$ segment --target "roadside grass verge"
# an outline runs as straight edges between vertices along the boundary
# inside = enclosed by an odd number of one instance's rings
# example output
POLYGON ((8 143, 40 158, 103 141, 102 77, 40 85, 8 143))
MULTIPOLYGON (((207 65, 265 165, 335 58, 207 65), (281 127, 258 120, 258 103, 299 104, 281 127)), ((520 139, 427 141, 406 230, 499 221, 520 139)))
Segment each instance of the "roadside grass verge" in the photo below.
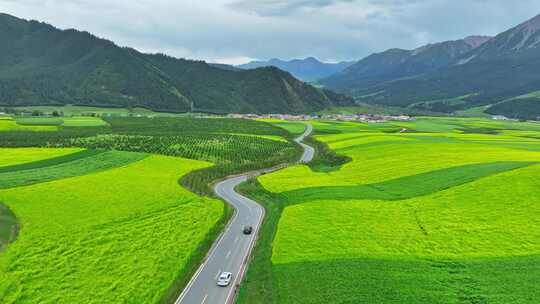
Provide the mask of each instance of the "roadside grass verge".
POLYGON ((239 193, 256 201, 262 205, 265 209, 265 215, 247 272, 243 281, 238 298, 237 303, 244 304, 242 303, 266 304, 279 303, 278 298, 278 290, 275 275, 272 269, 272 248, 278 225, 281 214, 287 203, 286 198, 281 195, 267 191, 260 185, 256 179, 252 179, 239 185, 236 189, 239 193))
POLYGON ((339 170, 341 166, 353 160, 352 158, 347 156, 337 154, 334 150, 330 149, 328 145, 322 142, 316 140, 310 136, 303 142, 311 146, 315 149, 315 154, 312 161, 307 164, 313 171, 318 172, 330 172, 339 170))

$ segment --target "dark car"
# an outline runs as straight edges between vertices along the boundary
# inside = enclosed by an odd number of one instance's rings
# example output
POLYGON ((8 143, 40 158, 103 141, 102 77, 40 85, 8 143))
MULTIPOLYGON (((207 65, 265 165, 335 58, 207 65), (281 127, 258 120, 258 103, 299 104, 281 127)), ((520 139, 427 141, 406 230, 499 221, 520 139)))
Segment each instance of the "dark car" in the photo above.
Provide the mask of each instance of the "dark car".
POLYGON ((247 235, 251 234, 253 231, 253 230, 252 226, 245 226, 243 229, 243 233, 247 235))

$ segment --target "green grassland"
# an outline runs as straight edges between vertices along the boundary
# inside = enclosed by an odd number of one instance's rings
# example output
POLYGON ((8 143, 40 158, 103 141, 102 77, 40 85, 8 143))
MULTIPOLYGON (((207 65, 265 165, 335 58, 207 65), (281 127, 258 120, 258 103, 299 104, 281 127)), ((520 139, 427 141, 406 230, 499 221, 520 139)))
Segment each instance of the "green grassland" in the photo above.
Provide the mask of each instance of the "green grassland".
POLYGON ((290 133, 268 123, 245 120, 182 118, 135 118, 107 117, 104 124, 75 129, 66 125, 40 126, 42 117, 21 126, 10 119, 9 123, 17 127, 3 129, 0 135, 0 278, 0 297, 2 303, 170 303, 183 288, 204 257, 211 244, 230 216, 232 211, 220 201, 193 193, 211 194, 210 183, 229 174, 294 161, 300 152, 290 133))
MULTIPOLYGON (((0 256, 0 297, 3 303, 113 303, 123 302, 152 303, 163 301, 172 285, 186 274, 192 257, 224 214, 224 203, 212 199, 199 197, 178 186, 178 179, 189 172, 211 165, 203 162, 162 156, 131 157, 134 153, 124 152, 108 152, 95 155, 102 156, 111 153, 114 160, 119 160, 124 153, 132 163, 117 162, 117 167, 99 172, 94 171, 89 163, 95 163, 95 167, 104 160, 93 157, 85 158, 86 167, 79 166, 78 176, 69 178, 59 176, 53 181, 26 186, 0 190, 0 200, 13 211, 20 223, 21 228, 17 239, 0 256)), ((64 172, 51 166, 40 171, 64 172)))
POLYGON ((13 118, 9 117, 0 117, 0 132, 11 131, 55 131, 58 129, 56 125, 29 125, 31 126, 25 125, 21 125, 16 122, 13 118))
POLYGON ((540 275, 540 173, 540 125, 532 123, 502 122, 478 118, 426 118, 411 122, 391 122, 380 124, 343 123, 320 121, 313 122, 316 140, 323 143, 338 156, 348 157, 348 162, 338 163, 323 155, 319 158, 326 163, 326 170, 318 170, 318 166, 299 165, 266 175, 240 187, 241 191, 263 202, 267 210, 267 219, 241 294, 240 303, 536 303, 540 293, 534 283, 540 275))
POLYGON ((21 165, 21 164, 34 162, 39 161, 46 159, 59 157, 68 155, 72 153, 80 151, 82 149, 76 148, 55 149, 39 148, 11 149, 9 148, 0 148, 0 168, 7 166, 21 165))
POLYGON ((11 131, 4 131, 0 137, 0 147, 77 147, 93 149, 103 149, 160 154, 202 160, 214 163, 214 166, 192 172, 182 180, 182 184, 195 192, 203 194, 212 194, 210 183, 228 175, 271 166, 292 161, 298 157, 300 149, 292 140, 292 135, 287 131, 268 123, 249 120, 215 118, 171 117, 141 118, 118 117, 103 118, 107 125, 82 128, 72 128, 59 125, 57 132, 11 131))
POLYGON ((282 128, 295 135, 299 135, 303 133, 306 127, 306 123, 302 122, 294 121, 289 121, 273 119, 261 119, 258 121, 262 121, 267 122, 282 128))
POLYGON ((26 168, 18 171, 16 167, 6 168, 5 172, 0 172, 0 189, 11 188, 45 182, 47 181, 77 176, 124 166, 136 161, 143 159, 147 155, 140 153, 112 151, 96 151, 96 153, 80 153, 81 157, 76 157, 72 160, 58 163, 59 164, 48 163, 46 167, 38 166, 35 168, 26 168))

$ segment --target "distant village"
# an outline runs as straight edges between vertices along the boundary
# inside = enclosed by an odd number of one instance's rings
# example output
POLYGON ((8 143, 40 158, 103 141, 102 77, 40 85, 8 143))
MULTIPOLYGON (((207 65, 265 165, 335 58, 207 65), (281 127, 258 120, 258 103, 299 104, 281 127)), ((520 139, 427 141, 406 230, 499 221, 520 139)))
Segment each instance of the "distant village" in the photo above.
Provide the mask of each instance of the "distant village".
POLYGON ((280 114, 229 114, 228 117, 232 118, 255 119, 266 119, 287 120, 296 121, 319 120, 350 121, 354 121, 370 123, 383 123, 389 121, 413 121, 417 118, 405 115, 388 115, 366 114, 338 114, 316 115, 302 115, 280 114))

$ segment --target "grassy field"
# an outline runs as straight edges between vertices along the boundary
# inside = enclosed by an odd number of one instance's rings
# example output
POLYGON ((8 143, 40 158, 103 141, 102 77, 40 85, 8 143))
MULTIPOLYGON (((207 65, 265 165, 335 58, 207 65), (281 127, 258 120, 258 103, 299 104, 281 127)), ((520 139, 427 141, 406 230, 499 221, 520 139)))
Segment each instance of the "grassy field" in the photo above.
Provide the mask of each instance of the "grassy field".
POLYGON ((82 150, 79 148, 52 149, 42 148, 30 148, 20 149, 0 148, 0 167, 18 165, 26 163, 38 161, 51 158, 54 158, 67 155, 82 150))
POLYGON ((540 275, 540 206, 535 202, 540 201, 540 145, 538 124, 494 121, 478 118, 421 118, 414 122, 392 122, 381 124, 314 122, 316 138, 339 156, 349 157, 347 162, 334 164, 331 158, 321 158, 327 162, 324 170, 300 164, 262 177, 241 187, 241 191, 263 202, 267 210, 267 218, 239 303, 536 303, 540 293, 534 283, 540 275))
MULTIPOLYGON (((0 200, 13 211, 20 223, 21 228, 17 239, 0 256, 0 297, 3 303, 113 303, 124 302, 153 303, 160 302, 174 283, 185 275, 191 258, 223 215, 224 204, 216 200, 199 197, 178 186, 178 179, 189 172, 211 165, 203 162, 162 156, 139 157, 144 155, 126 152, 105 152, 82 159, 84 164, 67 166, 60 170, 54 166, 43 168, 37 173, 54 175, 55 179, 49 182, 0 190, 0 200), (100 172, 93 170, 106 162, 105 157, 117 166, 100 172), (75 177, 65 178, 66 169, 72 170, 75 177)), ((23 171, 13 172, 13 180, 23 171)))
POLYGON ((297 135, 299 135, 303 133, 306 127, 306 123, 304 122, 294 121, 290 121, 271 119, 260 119, 260 121, 267 122, 277 126, 286 130, 292 134, 297 135))
POLYGON ((41 121, 28 121, 25 127, 9 120, 17 129, 4 129, 0 136, 0 252, 0 303, 169 303, 181 291, 232 213, 221 201, 193 193, 210 194, 210 182, 231 174, 291 161, 297 158, 300 150, 291 140, 291 133, 265 122, 226 119, 172 118, 136 118, 106 117, 106 124, 75 128, 64 125, 37 126, 41 121))
POLYGON ((21 125, 16 122, 13 118, 9 117, 0 117, 0 132, 13 131, 54 131, 58 130, 58 129, 57 125, 21 125))
POLYGON ((297 159, 301 149, 292 140, 292 135, 287 131, 268 123, 249 120, 210 118, 194 118, 190 117, 174 118, 161 117, 157 118, 133 118, 109 117, 105 119, 107 126, 72 128, 59 126, 57 132, 5 131, 0 138, 0 147, 50 147, 54 148, 69 147, 114 150, 160 154, 202 160, 214 163, 214 166, 192 172, 182 179, 183 185, 200 194, 213 195, 209 183, 228 175, 276 165, 297 159))
POLYGON ((113 151, 96 151, 91 153, 80 153, 81 157, 76 157, 67 161, 59 162, 57 165, 49 161, 46 166, 36 166, 36 168, 26 168, 19 170, 20 167, 11 167, 5 168, 4 172, 0 171, 0 189, 16 187, 44 182, 52 180, 67 178, 111 169, 117 167, 121 167, 142 159, 147 155, 140 153, 136 153, 113 151))

